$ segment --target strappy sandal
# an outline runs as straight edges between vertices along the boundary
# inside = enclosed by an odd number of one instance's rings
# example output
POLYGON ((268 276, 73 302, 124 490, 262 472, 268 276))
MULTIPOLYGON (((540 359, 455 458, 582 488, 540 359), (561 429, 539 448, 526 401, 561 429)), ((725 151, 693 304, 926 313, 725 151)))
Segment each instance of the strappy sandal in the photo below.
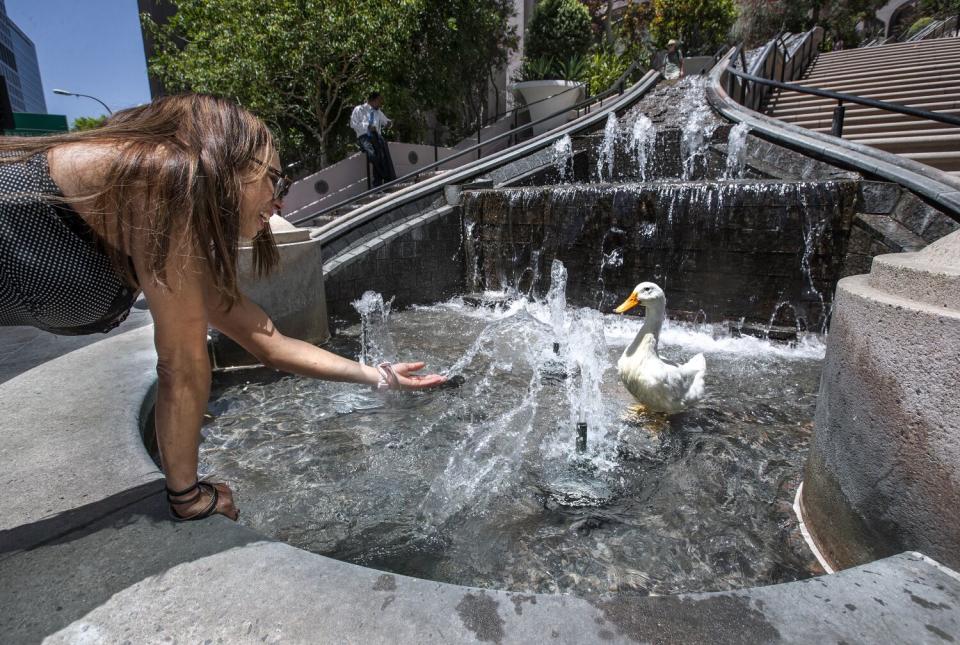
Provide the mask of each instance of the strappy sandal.
POLYGON ((215 485, 205 481, 198 481, 183 491, 175 491, 167 487, 165 487, 168 504, 171 517, 176 521, 190 521, 204 519, 210 516, 216 512, 219 499, 219 492, 215 485), (180 515, 173 507, 191 504, 201 497, 204 491, 211 493, 211 499, 208 505, 202 510, 187 516, 180 515), (197 492, 186 500, 174 501, 173 497, 180 497, 191 492, 192 490, 197 492))

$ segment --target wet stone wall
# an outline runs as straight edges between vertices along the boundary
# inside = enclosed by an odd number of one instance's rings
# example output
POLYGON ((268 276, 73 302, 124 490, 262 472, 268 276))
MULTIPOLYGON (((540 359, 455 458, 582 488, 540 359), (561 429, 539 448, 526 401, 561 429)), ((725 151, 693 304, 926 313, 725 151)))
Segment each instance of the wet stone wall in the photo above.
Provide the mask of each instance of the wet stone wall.
POLYGON ((666 290, 670 315, 711 321, 738 320, 791 325, 820 330, 829 312, 831 295, 842 270, 845 248, 857 202, 857 184, 853 181, 792 182, 761 180, 572 185, 464 193, 463 207, 467 287, 474 290, 510 288, 540 294, 547 288, 551 260, 559 257, 569 269, 568 297, 572 303, 608 311, 624 299, 638 282, 655 281, 666 290))

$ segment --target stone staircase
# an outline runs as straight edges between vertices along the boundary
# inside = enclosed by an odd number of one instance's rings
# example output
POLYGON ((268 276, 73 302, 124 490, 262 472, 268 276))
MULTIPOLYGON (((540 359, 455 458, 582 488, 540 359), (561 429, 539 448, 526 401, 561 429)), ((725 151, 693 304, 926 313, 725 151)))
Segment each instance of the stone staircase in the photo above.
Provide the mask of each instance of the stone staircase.
MULTIPOLYGON (((902 43, 820 54, 804 77, 796 82, 807 86, 900 104, 928 111, 960 117, 960 37, 947 37, 932 40, 902 43)), ((843 128, 843 138, 899 155, 933 167, 960 179, 960 128, 856 104, 847 104, 843 128)), ((781 91, 772 97, 768 111, 774 117, 819 132, 830 134, 835 100, 791 91, 781 91)))

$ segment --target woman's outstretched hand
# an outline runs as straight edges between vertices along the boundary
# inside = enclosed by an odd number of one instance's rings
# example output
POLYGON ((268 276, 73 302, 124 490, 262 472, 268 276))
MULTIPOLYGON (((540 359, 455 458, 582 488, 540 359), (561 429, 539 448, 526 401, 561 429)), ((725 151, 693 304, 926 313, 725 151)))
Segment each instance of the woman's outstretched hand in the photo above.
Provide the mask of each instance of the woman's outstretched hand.
POLYGON ((425 368, 425 362, 413 362, 411 363, 393 363, 391 366, 397 378, 399 389, 405 390, 426 389, 438 386, 446 382, 447 378, 444 376, 436 374, 424 375, 416 375, 413 373, 425 368))

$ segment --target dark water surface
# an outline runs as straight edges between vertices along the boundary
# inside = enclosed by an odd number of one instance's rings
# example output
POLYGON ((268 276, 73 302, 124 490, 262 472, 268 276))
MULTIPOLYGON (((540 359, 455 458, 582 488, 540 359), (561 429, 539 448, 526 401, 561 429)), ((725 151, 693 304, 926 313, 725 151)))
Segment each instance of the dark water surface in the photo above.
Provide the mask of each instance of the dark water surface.
MULTIPOLYGON (((589 310, 565 310, 563 327, 550 327, 548 307, 521 301, 500 309, 474 309, 457 301, 392 314, 388 340, 382 328, 371 329, 380 351, 390 357, 392 341, 405 358, 423 358, 433 370, 461 374, 465 383, 457 389, 381 397, 362 387, 290 377, 255 383, 218 385, 210 410, 216 417, 204 430, 200 469, 234 484, 242 514, 240 521, 266 534, 317 553, 392 572, 448 582, 530 592, 586 592, 667 593, 728 589, 789 581, 812 575, 817 565, 801 539, 791 507, 810 436, 824 346, 813 337, 792 348, 750 338, 732 338, 709 326, 667 325, 661 338, 661 355, 681 361, 700 351, 706 352, 708 397, 698 408, 666 421, 630 412, 631 397, 618 382, 615 362, 640 325, 640 318, 604 316, 589 310), (574 452, 574 423, 582 418, 590 423, 589 447, 584 455, 574 452), (551 349, 558 337, 563 342, 559 357, 551 349)), ((360 344, 341 341, 340 350, 356 356, 360 344)))

